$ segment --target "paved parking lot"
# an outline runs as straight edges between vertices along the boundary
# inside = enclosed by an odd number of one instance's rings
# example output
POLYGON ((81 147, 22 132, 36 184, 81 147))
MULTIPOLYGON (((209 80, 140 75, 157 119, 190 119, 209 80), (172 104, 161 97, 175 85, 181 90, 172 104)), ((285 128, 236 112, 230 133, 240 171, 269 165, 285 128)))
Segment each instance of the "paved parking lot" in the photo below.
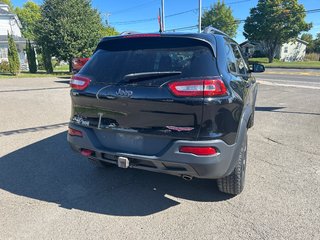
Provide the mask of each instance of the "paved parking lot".
POLYGON ((65 79, 48 78, 38 79, 0 79, 0 239, 250 239, 320 239, 320 91, 317 87, 320 81, 319 76, 301 79, 299 74, 288 76, 277 72, 262 75, 258 78, 261 82, 257 101, 255 125, 249 132, 248 165, 245 191, 240 195, 232 198, 218 192, 214 181, 198 180, 187 182, 177 177, 130 169, 124 170, 116 168, 106 169, 97 168, 69 149, 66 140, 66 132, 70 109, 69 89, 65 79), (303 88, 309 84, 315 88, 303 88), (295 83, 288 81, 301 81, 295 83))

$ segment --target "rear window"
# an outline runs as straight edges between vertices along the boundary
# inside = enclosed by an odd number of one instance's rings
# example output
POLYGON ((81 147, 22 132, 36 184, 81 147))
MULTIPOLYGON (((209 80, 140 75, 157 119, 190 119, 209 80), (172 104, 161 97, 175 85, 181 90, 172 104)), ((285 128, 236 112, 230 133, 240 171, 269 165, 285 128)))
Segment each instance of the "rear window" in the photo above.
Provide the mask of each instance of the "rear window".
POLYGON ((108 84, 128 84, 124 77, 129 74, 151 72, 163 72, 178 71, 182 73, 174 76, 155 78, 145 79, 142 81, 136 81, 131 84, 148 85, 159 85, 171 79, 180 79, 193 78, 210 77, 218 75, 216 67, 216 60, 209 46, 201 41, 192 39, 174 38, 170 39, 169 38, 158 38, 121 39, 108 41, 104 45, 100 45, 98 49, 88 63, 82 69, 79 74, 90 77, 92 81, 101 82, 108 84))

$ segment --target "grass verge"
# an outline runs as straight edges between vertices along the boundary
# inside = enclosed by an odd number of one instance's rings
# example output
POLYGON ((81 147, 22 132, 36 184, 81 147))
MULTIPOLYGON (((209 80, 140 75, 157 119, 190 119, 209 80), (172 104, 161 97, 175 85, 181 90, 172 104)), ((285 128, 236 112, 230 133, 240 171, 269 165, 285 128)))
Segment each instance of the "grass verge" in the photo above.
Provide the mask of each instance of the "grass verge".
POLYGON ((71 77, 72 75, 72 74, 68 72, 58 71, 53 72, 55 73, 49 74, 48 74, 43 71, 39 71, 36 73, 22 72, 18 75, 14 76, 10 74, 4 73, 0 73, 0 79, 3 78, 35 78, 52 77, 71 77))
POLYGON ((251 63, 260 63, 264 65, 265 67, 270 68, 290 68, 305 69, 309 68, 320 69, 320 61, 311 61, 293 62, 283 62, 279 60, 276 59, 275 58, 273 63, 268 63, 268 59, 266 58, 250 58, 249 61, 251 63))

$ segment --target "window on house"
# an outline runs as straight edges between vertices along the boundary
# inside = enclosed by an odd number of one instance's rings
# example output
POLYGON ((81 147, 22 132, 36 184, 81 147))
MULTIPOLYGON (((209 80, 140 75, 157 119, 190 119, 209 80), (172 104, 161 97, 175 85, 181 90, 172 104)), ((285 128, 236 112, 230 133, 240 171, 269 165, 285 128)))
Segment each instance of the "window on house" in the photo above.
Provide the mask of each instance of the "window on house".
POLYGON ((6 58, 8 58, 8 49, 6 48, 0 48, 0 57, 1 59, 6 58))
POLYGON ((284 53, 288 53, 288 47, 285 47, 284 49, 284 53))

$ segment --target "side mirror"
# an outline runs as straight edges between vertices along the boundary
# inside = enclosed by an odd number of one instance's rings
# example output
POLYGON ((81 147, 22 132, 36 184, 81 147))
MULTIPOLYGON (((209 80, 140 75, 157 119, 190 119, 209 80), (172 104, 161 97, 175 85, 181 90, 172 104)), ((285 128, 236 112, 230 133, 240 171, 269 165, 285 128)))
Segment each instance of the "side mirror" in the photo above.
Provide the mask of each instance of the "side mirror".
POLYGON ((253 72, 260 73, 265 71, 265 69, 264 65, 256 63, 254 63, 252 64, 252 68, 251 72, 253 72))

